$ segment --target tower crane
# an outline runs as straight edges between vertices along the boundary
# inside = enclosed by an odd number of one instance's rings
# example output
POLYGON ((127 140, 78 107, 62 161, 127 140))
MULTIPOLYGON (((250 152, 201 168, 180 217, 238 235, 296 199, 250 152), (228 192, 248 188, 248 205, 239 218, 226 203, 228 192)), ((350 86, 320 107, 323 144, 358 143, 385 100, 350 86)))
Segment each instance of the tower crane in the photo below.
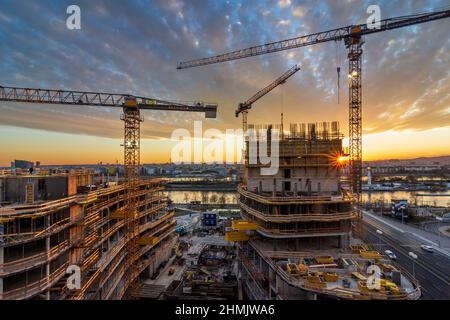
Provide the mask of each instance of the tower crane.
POLYGON ((158 110, 192 112, 203 112, 206 118, 216 118, 217 104, 206 104, 202 102, 174 102, 151 98, 125 94, 90 92, 63 90, 10 87, 0 86, 0 101, 27 103, 54 104, 67 105, 110 107, 122 108, 123 112, 120 119, 124 121, 124 138, 123 142, 124 152, 124 166, 126 199, 124 209, 125 230, 124 234, 126 242, 124 253, 125 257, 124 269, 125 289, 131 286, 138 277, 140 271, 136 261, 139 257, 139 247, 137 241, 137 237, 139 233, 138 210, 138 200, 135 196, 139 186, 140 162, 140 123, 144 121, 140 114, 140 110, 158 110))
POLYGON ((285 83, 287 79, 293 75, 300 70, 300 66, 294 65, 277 79, 267 86, 259 91, 246 101, 238 105, 238 109, 234 112, 237 118, 241 112, 242 114, 242 122, 244 135, 247 129, 247 118, 248 110, 252 108, 252 104, 280 85, 285 83))
POLYGON ((358 219, 360 223, 361 215, 362 185, 362 103, 362 79, 361 74, 362 56, 363 52, 362 47, 364 43, 363 37, 372 34, 447 18, 450 18, 450 10, 443 10, 390 18, 379 21, 379 26, 365 24, 353 25, 283 40, 250 47, 210 57, 182 62, 178 64, 177 69, 183 69, 218 63, 287 50, 314 45, 325 42, 343 40, 348 52, 349 67, 348 71, 349 97, 349 153, 350 189, 354 195, 355 208, 358 213, 358 219))

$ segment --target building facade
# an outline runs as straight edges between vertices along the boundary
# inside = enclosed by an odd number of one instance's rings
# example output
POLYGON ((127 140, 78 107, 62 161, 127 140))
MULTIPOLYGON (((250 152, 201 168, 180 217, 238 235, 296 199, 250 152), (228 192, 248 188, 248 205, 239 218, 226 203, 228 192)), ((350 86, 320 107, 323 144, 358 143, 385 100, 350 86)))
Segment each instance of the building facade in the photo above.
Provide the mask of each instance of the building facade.
MULTIPOLYGON (((126 193, 123 185, 105 186, 92 188, 92 175, 85 172, 72 172, 56 177, 36 177, 18 176, 0 177, 5 182, 3 205, 0 209, 0 299, 124 299, 127 289, 124 284, 124 276, 127 271, 124 264, 125 257, 124 216, 126 193), (53 188, 60 190, 60 194, 51 196, 45 193, 36 193, 36 197, 28 203, 24 203, 25 195, 18 195, 28 191, 21 186, 29 184, 33 185, 33 180, 46 184, 47 192, 53 188), (68 286, 68 280, 74 270, 80 270, 80 287, 73 289, 68 286), (12 193, 13 185, 21 187, 12 193)), ((161 263, 169 258, 176 243, 174 213, 167 209, 167 199, 163 192, 162 181, 158 179, 141 181, 137 192, 139 228, 138 239, 139 251, 134 258, 134 264, 142 277, 151 276, 161 263)))

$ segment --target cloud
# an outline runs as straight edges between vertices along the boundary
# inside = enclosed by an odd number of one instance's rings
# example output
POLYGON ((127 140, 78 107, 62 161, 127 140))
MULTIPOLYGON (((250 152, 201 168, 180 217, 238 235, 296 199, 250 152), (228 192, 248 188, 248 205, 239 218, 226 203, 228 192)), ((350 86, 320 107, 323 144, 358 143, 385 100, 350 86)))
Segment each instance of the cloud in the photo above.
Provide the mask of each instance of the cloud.
POLYGON ((285 8, 291 5, 291 0, 279 0, 278 2, 278 6, 282 8, 285 8))
MULTIPOLYGON (((2 69, 0 85, 128 93, 159 98, 188 101, 201 100, 218 102, 218 120, 204 120, 205 127, 240 128, 240 120, 233 116, 237 105, 271 82, 295 63, 299 63, 303 69, 285 84, 257 102, 249 115, 249 122, 268 122, 278 120, 281 108, 287 121, 298 122, 340 120, 342 129, 346 132, 348 117, 346 74, 347 70, 346 51, 342 43, 329 43, 220 64, 176 71, 177 62, 221 53, 365 21, 367 1, 348 3, 339 1, 302 1, 301 6, 293 1, 265 2, 250 0, 239 7, 230 2, 182 1, 153 0, 150 4, 139 1, 78 1, 82 14, 82 30, 68 31, 65 26, 67 2, 8 0, 2 2, 0 15, 3 31, 0 35, 2 69), (337 66, 341 66, 341 104, 337 104, 337 66)), ((450 46, 447 24, 439 20, 429 23, 367 36, 364 43, 363 86, 363 112, 364 126, 374 132, 383 132, 392 128, 422 130, 449 125, 450 75, 448 70, 450 46)), ((119 120, 120 110, 8 104, 0 103, 0 124, 106 137, 121 137, 123 124, 119 120)), ((143 125, 143 137, 168 137, 174 128, 190 128, 194 119, 203 119, 203 115, 174 112, 143 112, 146 119, 143 125)), ((381 9, 386 17, 421 12, 446 5, 444 0, 426 4, 419 2, 397 1, 382 2, 381 9)))
POLYGON ((283 19, 278 21, 278 25, 283 26, 287 26, 291 24, 291 21, 289 20, 285 20, 283 19))
POLYGON ((297 6, 293 9, 292 14, 293 16, 299 18, 300 18, 304 17, 307 11, 307 9, 305 7, 301 6, 297 6))
POLYGON ((401 115, 400 114, 400 119, 404 119, 410 117, 414 115, 421 114, 419 113, 423 112, 423 109, 417 107, 417 106, 416 102, 414 105, 409 108, 401 115))

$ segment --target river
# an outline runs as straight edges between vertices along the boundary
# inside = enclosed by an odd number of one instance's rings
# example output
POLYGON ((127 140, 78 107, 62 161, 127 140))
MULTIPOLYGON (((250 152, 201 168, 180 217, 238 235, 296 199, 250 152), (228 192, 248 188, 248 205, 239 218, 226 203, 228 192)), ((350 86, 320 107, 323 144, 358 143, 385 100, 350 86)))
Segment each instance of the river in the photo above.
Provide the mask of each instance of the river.
POLYGON ((369 202, 384 201, 385 203, 389 203, 393 200, 398 200, 403 199, 407 200, 411 204, 423 205, 438 206, 450 206, 450 191, 436 192, 432 193, 428 191, 385 191, 377 192, 371 191, 373 192, 363 192, 363 202, 369 202), (420 194, 426 194, 431 196, 423 196, 420 194))
MULTIPOLYGON (((450 195, 449 191, 431 193, 423 191, 393 191, 373 192, 363 192, 363 202, 374 202, 382 200, 386 203, 390 203, 391 200, 405 199, 412 204, 416 203, 419 205, 444 206, 450 206, 450 195), (417 196, 417 194, 432 194, 432 196, 417 196)), ((233 204, 237 203, 237 193, 228 191, 183 191, 174 190, 165 192, 174 203, 188 203, 192 201, 202 201, 206 200, 209 203, 220 203, 233 204)))

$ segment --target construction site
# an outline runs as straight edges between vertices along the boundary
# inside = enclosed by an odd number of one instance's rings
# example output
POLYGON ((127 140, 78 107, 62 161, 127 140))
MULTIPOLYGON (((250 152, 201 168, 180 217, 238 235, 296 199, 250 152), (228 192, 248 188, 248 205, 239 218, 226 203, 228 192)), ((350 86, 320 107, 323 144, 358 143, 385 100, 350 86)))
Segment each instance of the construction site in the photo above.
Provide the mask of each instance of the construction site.
MULTIPOLYGON (((241 116, 244 135, 241 182, 237 189, 239 211, 237 215, 220 213, 217 209, 200 211, 187 209, 176 213, 165 191, 163 178, 144 179, 141 175, 141 140, 142 112, 155 110, 202 113, 207 118, 216 118, 218 104, 200 101, 188 102, 170 101, 136 95, 99 92, 0 86, 0 101, 8 103, 114 108, 122 112, 120 119, 123 123, 123 177, 110 181, 88 169, 20 172, 4 171, 0 176, 0 300, 108 300, 131 299, 154 300, 312 300, 333 299, 356 300, 418 300, 422 297, 421 285, 413 274, 372 243, 363 242, 362 179, 362 94, 363 44, 372 34, 449 18, 450 9, 382 20, 378 29, 370 28, 365 24, 353 25, 247 48, 211 57, 180 62, 176 69, 192 68, 310 46, 325 42, 343 42, 348 52, 348 148, 343 146, 344 135, 338 121, 285 124, 281 113, 281 123, 265 124, 249 124, 247 117, 256 102, 300 71, 300 65, 295 65, 247 100, 237 104, 236 117, 241 116), (262 170, 270 166, 259 157, 261 149, 279 159, 277 174, 265 175, 262 170), (256 148, 252 146, 250 137, 256 138, 256 148)), ((341 67, 337 67, 339 89, 341 67)))
POLYGON ((215 117, 217 105, 200 102, 182 103, 121 94, 0 87, 0 100, 5 101, 42 104, 89 105, 122 109, 123 133, 124 177, 121 182, 105 183, 102 178, 93 185, 93 175, 88 172, 68 172, 55 175, 47 171, 6 174, 1 177, 0 237, 0 299, 139 299, 140 279, 147 272, 150 277, 163 262, 173 255, 177 239, 173 237, 175 229, 174 213, 167 208, 167 196, 163 194, 162 179, 140 180, 140 125, 143 120, 140 111, 145 109, 204 113, 206 117, 215 117), (74 272, 76 278, 73 284, 69 279, 74 272))
MULTIPOLYGON (((329 123, 290 125, 291 131, 281 136, 279 143, 280 170, 276 176, 263 176, 260 172, 261 163, 249 164, 246 152, 245 181, 238 189, 240 206, 243 220, 234 222, 232 226, 234 230, 225 236, 232 240, 240 241, 239 253, 242 284, 244 298, 259 300, 274 299, 327 299, 331 298, 354 299, 417 299, 421 296, 419 286, 413 276, 392 263, 388 257, 365 244, 352 235, 352 227, 357 233, 357 214, 352 205, 353 199, 343 187, 345 183, 342 172, 344 152, 338 122, 329 123), (382 276, 379 287, 371 288, 367 281, 371 274, 370 265, 382 265, 382 276)), ((274 130, 282 125, 266 125, 267 130, 274 130)))
MULTIPOLYGON (((92 191, 82 192, 83 188, 92 185, 94 177, 90 172, 69 172, 65 174, 42 176, 5 176, 0 178, 2 182, 2 204, 9 202, 24 202, 20 204, 0 207, 0 220, 2 228, 0 283, 0 299, 122 299, 127 289, 124 276, 131 271, 125 266, 125 212, 127 196, 124 184, 103 186, 92 191), (80 266, 81 276, 81 288, 75 292, 68 290, 66 269, 71 265, 80 266), (10 186, 15 184, 23 185, 21 194, 16 194, 17 189, 10 186), (48 196, 53 191, 62 193, 48 196)), ((139 274, 144 273, 150 276, 172 253, 175 243, 173 212, 167 210, 167 199, 162 193, 161 180, 139 181, 135 195, 139 228, 136 236, 139 249, 132 261, 139 274)))

